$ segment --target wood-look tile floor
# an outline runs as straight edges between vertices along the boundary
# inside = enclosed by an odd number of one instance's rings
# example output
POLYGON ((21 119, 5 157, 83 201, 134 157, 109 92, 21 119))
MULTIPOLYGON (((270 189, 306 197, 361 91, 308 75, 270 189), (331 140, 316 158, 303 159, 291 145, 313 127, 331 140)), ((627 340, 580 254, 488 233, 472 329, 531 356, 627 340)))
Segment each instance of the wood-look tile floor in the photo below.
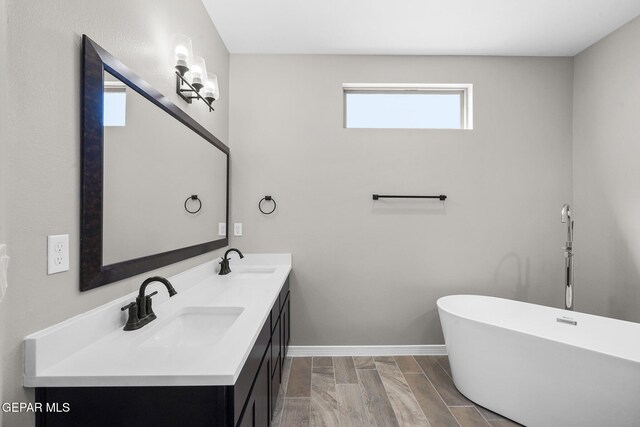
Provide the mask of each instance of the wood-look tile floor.
POLYGON ((496 427, 518 426, 520 425, 473 403, 460 394, 453 383, 447 356, 367 356, 363 357, 306 357, 286 358, 284 366, 282 384, 276 405, 272 427, 314 427, 318 426, 363 427, 367 426, 496 427))

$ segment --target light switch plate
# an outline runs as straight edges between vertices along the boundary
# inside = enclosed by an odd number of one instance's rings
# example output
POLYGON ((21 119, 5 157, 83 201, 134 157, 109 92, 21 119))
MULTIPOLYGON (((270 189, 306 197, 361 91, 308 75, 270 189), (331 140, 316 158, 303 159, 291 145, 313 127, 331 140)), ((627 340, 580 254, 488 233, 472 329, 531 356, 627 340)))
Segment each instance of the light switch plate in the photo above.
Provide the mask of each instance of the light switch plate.
POLYGON ((226 223, 219 223, 218 228, 218 235, 221 236, 226 236, 226 223))
POLYGON ((69 234, 63 235, 50 235, 47 240, 48 244, 48 274, 52 274, 67 271, 69 270, 69 234))
POLYGON ((234 236, 242 236, 243 233, 242 228, 242 223, 234 223, 234 236))

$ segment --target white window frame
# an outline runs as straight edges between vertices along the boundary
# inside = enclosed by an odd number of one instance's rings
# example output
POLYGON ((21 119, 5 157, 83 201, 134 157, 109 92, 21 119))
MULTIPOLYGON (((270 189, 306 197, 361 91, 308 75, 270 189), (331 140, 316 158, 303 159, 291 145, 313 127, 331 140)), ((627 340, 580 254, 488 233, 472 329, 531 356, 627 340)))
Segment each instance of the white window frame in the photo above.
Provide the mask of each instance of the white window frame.
MULTIPOLYGON (((461 106, 460 110, 461 118, 461 128, 446 128, 454 130, 473 130, 473 84, 426 83, 346 83, 341 86, 343 86, 343 127, 347 129, 347 95, 351 93, 386 93, 409 92, 438 93, 443 93, 460 94, 461 106)), ((420 129, 440 129, 438 128, 417 128, 420 129)), ((375 128, 378 129, 396 129, 394 128, 375 128)))

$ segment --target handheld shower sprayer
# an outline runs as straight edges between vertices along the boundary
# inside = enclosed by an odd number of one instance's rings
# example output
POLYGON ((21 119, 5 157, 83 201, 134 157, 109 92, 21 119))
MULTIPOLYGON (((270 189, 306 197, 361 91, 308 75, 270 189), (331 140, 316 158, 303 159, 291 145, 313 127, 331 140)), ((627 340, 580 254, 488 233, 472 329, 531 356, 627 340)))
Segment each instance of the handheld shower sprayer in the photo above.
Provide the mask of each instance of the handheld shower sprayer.
POLYGON ((561 211, 561 223, 567 223, 567 241, 572 243, 573 239, 573 223, 570 206, 568 204, 564 204, 561 211))

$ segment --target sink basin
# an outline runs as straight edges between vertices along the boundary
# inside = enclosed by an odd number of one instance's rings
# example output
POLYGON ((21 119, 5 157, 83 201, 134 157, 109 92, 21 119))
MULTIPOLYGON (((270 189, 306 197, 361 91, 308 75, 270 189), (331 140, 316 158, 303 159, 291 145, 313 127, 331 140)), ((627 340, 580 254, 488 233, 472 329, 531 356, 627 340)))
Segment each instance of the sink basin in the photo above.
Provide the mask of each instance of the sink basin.
POLYGON ((187 348, 213 346, 226 334, 243 311, 244 307, 188 307, 181 310, 165 321, 158 325, 149 324, 156 327, 145 336, 139 346, 143 348, 187 348))
POLYGON ((249 268, 238 271, 234 276, 234 278, 243 279, 268 278, 275 272, 276 268, 263 267, 265 268, 249 268))

